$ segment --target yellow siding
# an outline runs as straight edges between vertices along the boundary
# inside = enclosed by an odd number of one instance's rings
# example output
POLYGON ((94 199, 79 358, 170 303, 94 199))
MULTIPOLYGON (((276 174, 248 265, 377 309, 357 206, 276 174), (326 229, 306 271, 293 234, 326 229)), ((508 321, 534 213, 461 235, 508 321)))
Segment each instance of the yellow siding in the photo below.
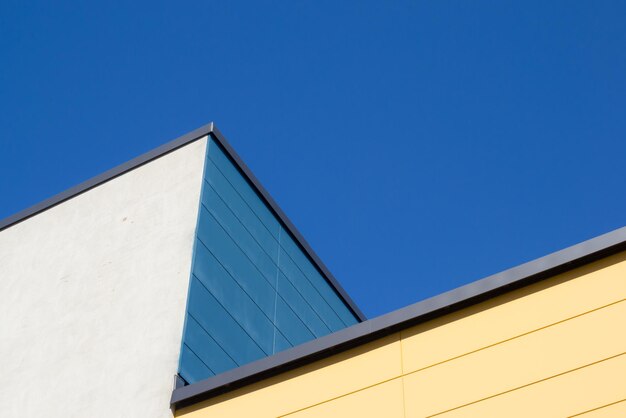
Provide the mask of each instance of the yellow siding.
MULTIPOLYGON (((624 301, 499 344, 405 376, 405 384, 407 417, 423 417, 432 415, 546 379, 618 354, 626 352, 626 332, 622 330, 626 316, 626 301, 624 301), (420 395, 428 393, 428 402, 424 402, 420 395)), ((622 388, 626 390, 626 379, 622 388)))
POLYGON ((580 369, 490 398, 475 403, 437 416, 443 418, 473 418, 477 417, 486 418, 490 417, 499 418, 504 416, 508 418, 549 417, 568 417, 601 405, 605 405, 623 399, 626 394, 626 354, 580 369))
POLYGON ((398 378, 330 401, 287 415, 289 418, 343 418, 347 417, 370 418, 404 418, 403 399, 403 390, 401 378, 398 378))
POLYGON ((274 417, 286 415, 297 417, 447 417, 545 417, 579 415, 586 418, 626 416, 626 378, 626 255, 622 253, 446 316, 414 327, 335 356, 178 411, 175 415, 188 418, 219 417, 274 417))
POLYGON ((177 412, 177 416, 185 416, 189 418, 214 417, 226 418, 259 417, 275 417, 286 414, 381 383, 401 375, 401 363, 399 334, 395 334, 382 339, 301 368, 195 405, 177 412))
POLYGON ((623 254, 608 258, 514 292, 499 297, 454 314, 442 317, 402 332, 405 371, 414 371, 487 346, 503 341, 609 304, 626 297, 626 258, 623 254))

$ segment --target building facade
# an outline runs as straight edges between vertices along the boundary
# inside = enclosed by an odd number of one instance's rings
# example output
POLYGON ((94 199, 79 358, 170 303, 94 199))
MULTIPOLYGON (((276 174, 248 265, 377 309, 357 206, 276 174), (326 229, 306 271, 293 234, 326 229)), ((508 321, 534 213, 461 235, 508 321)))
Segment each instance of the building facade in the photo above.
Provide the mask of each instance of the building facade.
POLYGON ((5 417, 405 417, 567 417, 626 417, 626 227, 391 313, 368 321, 299 233, 216 128, 211 123, 153 151, 0 222, 0 289, 5 303, 0 304, 0 367, 6 378, 0 385, 0 416, 5 417))

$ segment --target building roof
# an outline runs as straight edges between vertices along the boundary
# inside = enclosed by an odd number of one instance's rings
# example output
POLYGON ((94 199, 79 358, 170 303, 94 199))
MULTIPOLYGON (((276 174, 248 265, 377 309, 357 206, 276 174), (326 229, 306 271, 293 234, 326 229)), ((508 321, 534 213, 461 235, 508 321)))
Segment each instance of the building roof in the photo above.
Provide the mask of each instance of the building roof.
POLYGON ((435 318, 481 302, 505 293, 554 276, 616 253, 626 250, 626 226, 619 229, 474 282, 398 310, 352 326, 331 334, 188 386, 177 388, 173 391, 171 401, 172 407, 179 408, 198 402, 313 362, 435 318))
POLYGON ((313 250, 301 234, 242 160, 217 128, 213 122, 211 122, 129 161, 107 171, 71 188, 0 221, 0 231, 10 227, 51 208, 119 176, 163 156, 203 137, 210 135, 221 145, 243 175, 255 189, 295 239, 298 244, 350 309, 360 321, 364 321, 366 317, 313 250))
POLYGON ((196 383, 174 389, 171 400, 172 408, 179 408, 192 404, 322 359, 426 321, 436 318, 573 269, 613 254, 626 250, 626 226, 611 232, 444 293, 382 316, 368 320, 355 304, 298 231, 218 130, 212 122, 174 140, 7 218, 0 220, 0 231, 17 224, 119 176, 208 135, 220 143, 242 173, 262 197, 348 306, 362 322, 331 334, 196 383))

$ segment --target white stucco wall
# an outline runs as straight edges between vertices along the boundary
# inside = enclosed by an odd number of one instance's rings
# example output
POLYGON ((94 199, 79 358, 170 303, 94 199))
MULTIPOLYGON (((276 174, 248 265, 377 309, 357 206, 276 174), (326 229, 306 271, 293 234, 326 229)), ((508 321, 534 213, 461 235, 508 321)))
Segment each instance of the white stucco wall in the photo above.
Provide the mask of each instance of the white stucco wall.
POLYGON ((0 418, 107 417, 142 417, 152 418, 171 417, 169 402, 179 354, 206 143, 205 137, 0 232, 0 418))

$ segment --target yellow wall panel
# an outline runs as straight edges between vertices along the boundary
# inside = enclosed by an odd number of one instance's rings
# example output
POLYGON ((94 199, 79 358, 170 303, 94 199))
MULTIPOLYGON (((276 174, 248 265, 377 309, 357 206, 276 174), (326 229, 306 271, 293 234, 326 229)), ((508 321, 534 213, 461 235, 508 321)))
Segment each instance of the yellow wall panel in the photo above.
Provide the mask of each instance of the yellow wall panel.
POLYGON ((347 418, 351 417, 366 418, 404 418, 403 401, 403 391, 401 377, 393 380, 344 396, 289 415, 290 418, 347 418))
POLYGON ((575 417, 586 418, 615 418, 626 417, 626 398, 624 400, 614 403, 593 409, 593 410, 585 412, 575 416, 575 417))
POLYGON ((225 418, 260 417, 276 417, 332 399, 397 377, 401 375, 401 362, 399 333, 387 337, 323 360, 209 400, 176 411, 176 417, 194 418, 215 417, 225 418))
POLYGON ((351 350, 177 411, 175 416, 188 418, 273 417, 288 415, 296 418, 317 417, 400 417, 411 418, 433 416, 451 418, 500 417, 555 417, 575 415, 592 418, 625 416, 626 383, 626 320, 626 252, 607 258, 443 317, 425 323, 351 350))
POLYGON ((626 352, 626 333, 623 329, 626 318, 626 300, 531 333, 411 374, 405 377, 406 408, 410 416, 428 416, 507 391, 601 360, 626 352))
MULTIPOLYGON (((607 360, 528 386, 463 407, 437 416, 443 418, 493 418, 567 417, 624 399, 626 395, 626 354, 607 360)), ((415 416, 407 414, 407 418, 415 416)))
POLYGON ((404 373, 414 371, 522 334, 614 302, 626 298, 626 253, 621 253, 554 277, 548 280, 517 290, 455 313, 430 321, 407 330, 402 331, 404 373))

